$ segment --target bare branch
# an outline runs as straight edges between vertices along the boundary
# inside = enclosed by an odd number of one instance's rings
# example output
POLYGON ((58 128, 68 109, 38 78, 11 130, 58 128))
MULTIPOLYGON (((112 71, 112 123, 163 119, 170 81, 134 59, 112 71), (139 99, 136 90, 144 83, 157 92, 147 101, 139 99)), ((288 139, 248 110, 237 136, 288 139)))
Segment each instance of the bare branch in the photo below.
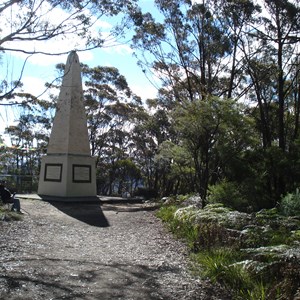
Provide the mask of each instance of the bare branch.
POLYGON ((0 95, 0 100, 1 100, 8 97, 8 96, 12 94, 17 87, 18 87, 21 82, 21 78, 22 78, 26 63, 27 63, 27 60, 33 55, 29 55, 25 60, 23 64, 19 78, 17 81, 17 82, 13 88, 8 92, 3 95, 0 95))
POLYGON ((9 1, 3 4, 4 5, 0 7, 0 13, 2 13, 2 11, 3 11, 14 4, 17 3, 21 2, 23 0, 12 0, 10 1, 9 1))

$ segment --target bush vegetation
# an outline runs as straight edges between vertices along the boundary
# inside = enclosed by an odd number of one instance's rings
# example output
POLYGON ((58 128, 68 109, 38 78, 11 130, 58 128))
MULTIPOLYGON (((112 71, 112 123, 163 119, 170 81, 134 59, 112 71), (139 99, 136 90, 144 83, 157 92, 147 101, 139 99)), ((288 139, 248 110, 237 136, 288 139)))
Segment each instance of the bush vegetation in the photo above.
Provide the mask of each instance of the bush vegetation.
POLYGON ((289 193, 284 197, 283 198, 280 204, 280 209, 283 215, 284 214, 286 216, 295 216, 300 215, 300 192, 298 187, 294 193, 289 193))
POLYGON ((242 192, 240 187, 239 186, 236 182, 230 182, 226 180, 222 180, 220 183, 210 186, 209 189, 208 203, 222 203, 226 206, 235 209, 245 211, 248 205, 249 205, 247 200, 242 192))
MULTIPOLYGON (((191 206, 186 206, 184 201, 176 201, 176 197, 172 198, 171 204, 163 204, 157 214, 174 234, 186 242, 190 251, 192 270, 195 274, 205 278, 210 278, 211 281, 220 283, 230 291, 233 299, 262 299, 292 299, 299 288, 300 266, 296 258, 291 253, 299 251, 300 235, 300 220, 294 217, 297 211, 299 191, 284 197, 280 208, 266 209, 261 210, 256 213, 246 213, 227 208, 224 204, 216 203, 216 199, 221 199, 232 187, 223 189, 231 185, 224 183, 220 186, 210 191, 216 191, 216 195, 210 194, 210 201, 215 204, 209 204, 202 209, 191 206)), ((227 198, 226 203, 234 203, 227 198)), ((240 194, 236 193, 238 199, 240 194)))
POLYGON ((10 210, 10 209, 6 207, 0 203, 0 220, 5 221, 9 221, 13 220, 17 221, 22 219, 22 215, 19 214, 10 210))

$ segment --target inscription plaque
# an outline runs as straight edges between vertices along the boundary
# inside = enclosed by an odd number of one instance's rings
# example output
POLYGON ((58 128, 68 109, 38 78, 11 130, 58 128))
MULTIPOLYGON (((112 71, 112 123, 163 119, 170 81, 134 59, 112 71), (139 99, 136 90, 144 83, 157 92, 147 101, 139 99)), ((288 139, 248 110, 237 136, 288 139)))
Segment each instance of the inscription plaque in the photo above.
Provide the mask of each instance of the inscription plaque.
POLYGON ((90 183, 91 181, 91 166, 89 165, 82 165, 74 164, 73 167, 73 182, 82 183, 90 183))
POLYGON ((48 181, 61 182, 62 176, 62 164, 45 164, 45 168, 44 181, 48 181))

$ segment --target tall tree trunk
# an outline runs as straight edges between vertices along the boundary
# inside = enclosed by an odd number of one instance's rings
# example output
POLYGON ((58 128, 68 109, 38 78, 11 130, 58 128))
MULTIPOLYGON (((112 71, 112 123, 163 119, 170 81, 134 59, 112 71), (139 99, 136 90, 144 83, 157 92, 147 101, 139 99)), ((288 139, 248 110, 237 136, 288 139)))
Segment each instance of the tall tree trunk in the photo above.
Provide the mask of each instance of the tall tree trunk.
MULTIPOLYGON (((284 152, 286 151, 285 138, 285 133, 284 110, 285 102, 284 95, 284 84, 283 61, 283 43, 284 43, 281 30, 280 11, 278 6, 276 9, 277 37, 278 43, 278 52, 277 56, 278 72, 278 100, 279 105, 278 108, 278 130, 279 148, 284 152)), ((278 198, 285 193, 285 182, 284 178, 281 173, 278 177, 278 198)))
POLYGON ((299 63, 297 60, 297 68, 295 84, 295 92, 294 101, 295 119, 294 131, 293 138, 293 142, 298 137, 299 129, 299 125, 300 107, 300 70, 299 63))
POLYGON ((234 46, 232 59, 233 59, 231 68, 230 79, 228 89, 228 93, 227 97, 230 98, 232 97, 232 94, 234 81, 236 66, 236 59, 237 43, 237 39, 235 36, 234 41, 234 46))
POLYGON ((283 44, 279 43, 278 48, 278 97, 278 101, 279 105, 278 110, 278 122, 279 130, 278 134, 279 142, 279 146, 284 152, 285 150, 285 134, 284 113, 284 82, 282 64, 282 45, 283 44))

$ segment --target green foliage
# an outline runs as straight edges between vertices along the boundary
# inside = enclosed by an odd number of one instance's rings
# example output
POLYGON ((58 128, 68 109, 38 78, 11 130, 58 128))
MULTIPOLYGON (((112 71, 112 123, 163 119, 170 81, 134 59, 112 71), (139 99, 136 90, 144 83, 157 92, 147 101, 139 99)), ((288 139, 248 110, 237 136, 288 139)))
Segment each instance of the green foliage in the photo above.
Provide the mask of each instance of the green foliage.
POLYGON ((225 228, 217 223, 203 223, 199 225, 199 234, 197 242, 196 240, 196 245, 195 250, 206 249, 214 248, 214 247, 227 245, 228 247, 229 243, 228 241, 229 239, 228 234, 225 228))
POLYGON ((192 258, 195 263, 200 265, 200 276, 207 277, 215 283, 218 282, 224 284, 227 288, 234 289, 234 299, 259 299, 263 300, 267 299, 267 293, 268 285, 264 284, 262 281, 255 278, 244 268, 242 264, 236 263, 242 259, 242 254, 238 251, 234 251, 230 248, 216 248, 204 251, 192 255, 192 258))
POLYGON ((187 200, 191 195, 185 195, 179 194, 181 195, 176 195, 176 198, 179 203, 181 203, 187 200))
POLYGON ((280 211, 286 216, 299 216, 300 214, 300 192, 298 187, 294 193, 289 193, 283 197, 283 198, 280 204, 280 211))
MULTIPOLYGON (((298 242, 300 238, 299 230, 300 222, 295 218, 283 216, 278 213, 278 209, 264 209, 256 213, 248 214, 232 210, 219 203, 209 204, 202 209, 191 206, 182 206, 183 202, 177 201, 175 196, 172 204, 162 206, 157 215, 164 220, 175 235, 185 241, 191 251, 194 272, 201 276, 210 278, 213 282, 217 282, 227 287, 233 294, 233 299, 247 299, 251 300, 258 299, 280 299, 280 296, 294 295, 298 284, 298 278, 300 278, 299 268, 292 253, 298 253, 298 242), (283 283, 282 278, 288 278, 283 283)), ((181 195, 179 199, 185 199, 181 195)))
POLYGON ((213 185, 209 187, 209 191, 208 202, 211 203, 222 203, 226 206, 237 210, 241 210, 242 211, 246 209, 249 204, 247 200, 240 190, 240 188, 238 184, 234 182, 230 182, 226 180, 224 180, 219 183, 215 185, 213 185))
POLYGON ((166 187, 168 187, 168 194, 177 194, 184 193, 186 194, 193 191, 193 180, 195 172, 194 166, 190 155, 184 147, 177 145, 170 141, 163 141, 159 147, 154 159, 157 168, 164 177, 164 182, 162 187, 161 185, 162 192, 164 195, 166 191, 166 187))
POLYGON ((170 205, 168 206, 162 206, 159 210, 156 215, 160 218, 165 222, 167 223, 168 227, 171 231, 173 233, 179 238, 180 238, 184 239, 187 243, 190 249, 194 249, 196 247, 199 236, 199 231, 198 226, 193 225, 191 222, 187 222, 186 220, 179 219, 175 217, 175 213, 178 209, 178 206, 170 205))
POLYGON ((249 228, 244 232, 245 236, 241 246, 245 248, 250 247, 259 247, 268 246, 287 245, 292 243, 298 239, 297 234, 293 235, 293 233, 287 228, 282 226, 278 228, 272 228, 268 226, 260 226, 249 228))
POLYGON ((225 270, 229 264, 230 265, 236 261, 236 256, 240 257, 240 254, 234 252, 228 248, 221 248, 217 249, 213 249, 192 254, 191 256, 194 261, 200 264, 203 269, 201 269, 201 275, 205 277, 209 277, 214 283, 220 281, 225 274, 225 270))
POLYGON ((178 208, 177 206, 171 205, 169 206, 162 206, 158 211, 156 214, 156 216, 160 218, 164 222, 168 222, 166 223, 173 222, 175 213, 178 208))
POLYGON ((199 228, 190 223, 182 222, 184 223, 179 223, 179 224, 176 229, 178 231, 177 235, 185 240, 189 248, 190 249, 194 251, 196 248, 197 250, 197 242, 199 238, 199 228))
POLYGON ((7 208, 1 203, 0 204, 0 221, 17 221, 22 220, 22 215, 19 214, 15 212, 11 211, 7 208))
POLYGON ((191 102, 186 101, 182 104, 176 106, 172 114, 174 126, 182 141, 181 146, 189 155, 192 162, 196 180, 194 189, 199 192, 201 198, 205 199, 207 194, 208 185, 215 181, 213 169, 218 169, 219 165, 226 162, 233 154, 238 155, 252 142, 249 133, 252 132, 251 127, 251 123, 247 117, 242 114, 242 107, 235 102, 229 99, 223 99, 211 96, 202 101, 199 100, 191 102))
POLYGON ((263 209, 254 214, 257 220, 265 221, 265 222, 273 219, 277 219, 278 217, 278 209, 276 208, 273 208, 269 209, 263 209))
MULTIPOLYGON (((253 300, 266 300, 270 299, 269 296, 270 284, 264 284, 263 282, 251 279, 249 280, 251 280, 250 284, 252 288, 245 289, 241 289, 237 294, 236 298, 242 300, 242 299, 253 300)), ((279 299, 279 297, 280 293, 278 291, 276 294, 276 298, 273 299, 279 299)))

